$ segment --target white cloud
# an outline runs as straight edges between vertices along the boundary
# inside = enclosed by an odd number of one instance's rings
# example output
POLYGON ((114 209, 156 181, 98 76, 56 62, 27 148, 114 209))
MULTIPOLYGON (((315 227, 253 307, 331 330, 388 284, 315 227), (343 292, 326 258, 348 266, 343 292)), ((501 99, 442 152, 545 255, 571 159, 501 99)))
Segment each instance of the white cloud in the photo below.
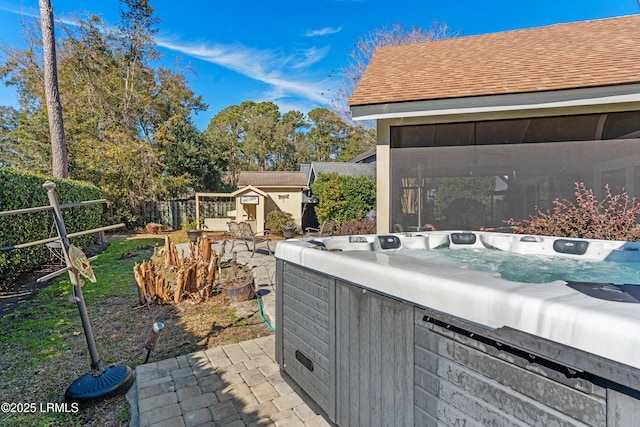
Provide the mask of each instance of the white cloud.
POLYGON ((5 5, 0 5, 0 10, 19 15, 22 15, 32 17, 39 17, 39 13, 33 12, 25 12, 24 10, 3 6, 5 5))
POLYGON ((300 59, 295 58, 292 68, 301 69, 307 68, 312 65, 319 62, 326 57, 329 52, 329 46, 324 46, 326 47, 320 48, 312 47, 308 49, 302 50, 300 53, 300 59))
MULTIPOLYGON (((22 16, 33 18, 40 19, 40 14, 39 9, 30 8, 31 11, 29 12, 22 9, 17 9, 4 6, 0 5, 0 10, 22 16)), ((67 25, 77 25, 78 21, 74 18, 65 17, 63 16, 61 17, 56 14, 54 9, 54 21, 67 25)))
POLYGON ((343 27, 342 26, 337 28, 331 27, 326 27, 321 29, 313 30, 308 30, 303 34, 307 37, 312 37, 329 35, 338 33, 342 31, 343 27))
POLYGON ((287 56, 281 53, 252 49, 242 45, 216 45, 176 43, 159 37, 156 42, 159 46, 218 65, 270 86, 269 96, 274 99, 289 97, 301 97, 313 102, 324 105, 328 104, 328 97, 322 92, 326 92, 329 83, 326 79, 314 80, 304 75, 300 70, 322 59, 327 54, 327 48, 319 49, 314 48, 304 51, 300 58, 296 55, 287 56))
MULTIPOLYGON (((268 85, 269 89, 256 98, 277 102, 281 107, 286 106, 302 111, 329 104, 331 87, 336 85, 328 77, 317 78, 308 69, 326 57, 329 52, 329 46, 299 50, 289 55, 276 51, 253 49, 239 44, 229 45, 175 42, 166 37, 157 37, 155 41, 158 46, 226 68, 251 79, 268 85)), ((32 8, 30 12, 0 5, 0 10, 28 17, 39 18, 39 10, 32 8)), ((328 28, 306 32, 307 36, 318 36, 340 32, 342 28, 328 28)), ((70 25, 77 25, 77 18, 55 15, 55 21, 70 25)))

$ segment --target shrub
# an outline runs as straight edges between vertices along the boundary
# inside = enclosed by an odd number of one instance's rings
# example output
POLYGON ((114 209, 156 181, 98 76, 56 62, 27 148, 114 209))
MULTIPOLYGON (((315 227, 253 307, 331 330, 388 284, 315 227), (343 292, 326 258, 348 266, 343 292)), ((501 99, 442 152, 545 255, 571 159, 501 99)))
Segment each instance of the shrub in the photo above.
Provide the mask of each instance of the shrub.
POLYGON ((602 201, 598 201, 595 197, 592 189, 587 189, 583 182, 575 183, 576 203, 566 200, 553 200, 553 211, 542 212, 536 207, 537 215, 533 216, 526 220, 518 221, 511 219, 504 221, 512 227, 516 233, 545 235, 561 237, 568 237, 613 240, 640 241, 640 225, 636 223, 636 219, 640 212, 640 203, 623 191, 621 194, 612 194, 608 185, 605 186, 606 195, 602 201))
POLYGON ((271 231, 269 232, 277 234, 282 233, 283 228, 296 228, 297 226, 295 222, 291 213, 282 211, 272 211, 267 214, 265 222, 265 228, 271 231))
MULTIPOLYGON (((47 191, 41 186, 47 179, 56 182, 55 190, 60 204, 99 199, 101 194, 98 188, 89 183, 67 179, 61 180, 43 176, 20 172, 7 168, 0 167, 0 210, 7 211, 49 205, 47 191)), ((41 240, 57 235, 54 228, 52 212, 49 210, 40 212, 0 217, 0 242, 2 247, 41 240)), ((25 272, 51 261, 51 254, 43 244, 32 247, 8 251, 0 253, 0 288, 5 287, 22 272, 25 272)), ((101 205, 86 205, 61 210, 68 234, 70 233, 91 229, 107 224, 101 224, 103 208, 101 205)), ((96 239, 92 234, 71 239, 71 243, 81 248, 87 247, 96 239)))
POLYGON ((349 220, 339 227, 336 234, 339 235, 351 235, 372 234, 376 234, 376 222, 370 220, 366 219, 349 220))
POLYGON ((318 201, 315 212, 319 222, 321 223, 328 219, 334 220, 339 225, 362 218, 369 212, 376 207, 376 192, 374 184, 366 177, 343 176, 336 173, 329 174, 319 174, 318 178, 311 186, 312 194, 318 201))

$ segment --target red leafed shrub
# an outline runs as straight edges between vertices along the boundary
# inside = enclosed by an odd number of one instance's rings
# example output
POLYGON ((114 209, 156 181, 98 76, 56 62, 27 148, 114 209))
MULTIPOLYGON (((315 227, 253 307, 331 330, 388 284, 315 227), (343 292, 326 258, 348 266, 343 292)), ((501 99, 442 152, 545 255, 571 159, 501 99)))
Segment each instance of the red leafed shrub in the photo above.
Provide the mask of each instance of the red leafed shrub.
POLYGON ((351 235, 376 234, 376 222, 365 218, 361 219, 355 220, 349 220, 339 227, 336 234, 339 235, 351 235))
POLYGON ((640 215, 640 203, 623 191, 621 194, 612 194, 608 185, 605 186, 606 194, 603 200, 597 201, 591 189, 587 189, 583 183, 579 181, 576 185, 576 202, 557 199, 553 201, 554 207, 552 211, 543 212, 536 206, 537 215, 533 216, 526 220, 517 221, 512 218, 504 222, 513 227, 515 233, 581 238, 613 240, 640 241, 640 226, 636 221, 637 216, 640 215))

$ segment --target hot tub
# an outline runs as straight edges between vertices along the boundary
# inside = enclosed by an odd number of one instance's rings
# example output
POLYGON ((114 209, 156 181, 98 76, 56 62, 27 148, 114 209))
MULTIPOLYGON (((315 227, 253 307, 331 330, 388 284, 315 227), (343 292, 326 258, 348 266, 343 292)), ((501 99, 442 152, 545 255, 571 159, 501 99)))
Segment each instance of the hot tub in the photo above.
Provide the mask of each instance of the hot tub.
POLYGON ((276 252, 277 265, 276 354, 281 367, 338 425, 421 425, 472 422, 481 424, 564 425, 640 425, 640 293, 634 282, 606 283, 570 279, 536 283, 504 279, 504 272, 472 270, 468 265, 422 260, 405 255, 414 251, 460 250, 481 254, 485 251, 511 252, 530 259, 532 272, 539 260, 548 257, 614 266, 640 266, 640 245, 636 243, 458 231, 300 239, 279 242, 276 252))

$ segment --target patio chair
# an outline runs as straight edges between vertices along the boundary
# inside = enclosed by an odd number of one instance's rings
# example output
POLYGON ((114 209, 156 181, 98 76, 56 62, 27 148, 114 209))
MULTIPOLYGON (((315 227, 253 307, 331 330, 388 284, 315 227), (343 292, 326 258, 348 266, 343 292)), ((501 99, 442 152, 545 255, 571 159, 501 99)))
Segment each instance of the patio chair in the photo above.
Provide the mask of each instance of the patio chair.
POLYGON ((231 253, 237 241, 239 243, 241 242, 245 244, 248 250, 252 250, 251 258, 255 254, 257 245, 265 242, 270 256, 273 252, 269 245, 270 239, 264 236, 267 232, 255 233, 253 231, 250 224, 246 222, 242 222, 238 223, 234 221, 228 222, 229 230, 232 240, 231 253), (248 244, 251 241, 253 245, 253 249, 250 248, 248 244))
POLYGON ((325 220, 320 227, 321 228, 306 227, 305 230, 307 236, 319 237, 324 236, 331 236, 336 230, 336 225, 334 220, 325 220))

